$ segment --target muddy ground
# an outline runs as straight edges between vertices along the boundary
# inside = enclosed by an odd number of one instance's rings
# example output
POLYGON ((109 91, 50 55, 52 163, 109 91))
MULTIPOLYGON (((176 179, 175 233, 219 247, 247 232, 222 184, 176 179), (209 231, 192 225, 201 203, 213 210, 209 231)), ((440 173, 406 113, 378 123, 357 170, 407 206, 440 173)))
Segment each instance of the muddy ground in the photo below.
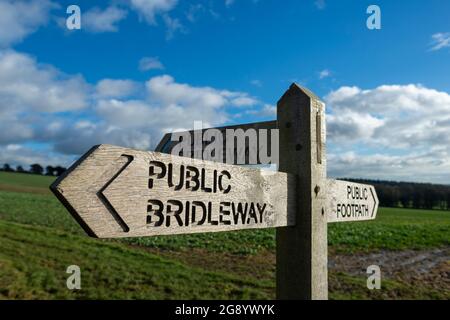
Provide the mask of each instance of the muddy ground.
POLYGON ((437 289, 443 289, 450 290, 450 248, 442 248, 437 249, 418 251, 411 250, 399 251, 382 251, 374 253, 347 255, 337 255, 329 257, 329 268, 332 270, 341 271, 351 275, 365 276, 367 267, 371 265, 378 265, 381 271, 382 277, 397 279, 402 279, 412 284, 417 281, 419 281, 437 289))
MULTIPOLYGON (((367 278, 366 270, 369 265, 379 265, 382 279, 390 279, 414 287, 415 285, 442 292, 450 298, 450 247, 417 251, 412 250, 398 251, 382 251, 371 253, 339 254, 331 253, 328 258, 329 273, 343 273, 363 279, 367 278)), ((276 258, 274 253, 268 251, 254 255, 236 255, 224 253, 215 253, 200 249, 181 251, 170 251, 154 249, 148 249, 152 252, 162 256, 175 259, 187 264, 209 270, 230 273, 245 277, 271 280, 275 280, 276 258)), ((340 282, 333 276, 330 280, 330 290, 336 289, 345 290, 340 282)))

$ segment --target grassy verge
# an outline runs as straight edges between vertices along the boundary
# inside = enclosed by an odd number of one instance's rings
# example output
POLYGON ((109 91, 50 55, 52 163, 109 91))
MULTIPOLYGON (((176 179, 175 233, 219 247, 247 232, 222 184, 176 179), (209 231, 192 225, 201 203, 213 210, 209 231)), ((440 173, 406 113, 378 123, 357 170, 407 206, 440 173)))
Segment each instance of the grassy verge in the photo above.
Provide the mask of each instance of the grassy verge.
POLYGON ((245 279, 222 273, 212 272, 187 266, 180 263, 159 257, 141 250, 134 250, 122 244, 102 241, 74 235, 48 228, 22 225, 4 221, 0 221, 0 290, 0 298, 41 299, 191 299, 265 299, 270 297, 273 290, 273 283, 254 279, 245 279), (66 280, 68 276, 65 272, 68 265, 77 265, 81 268, 82 282, 80 291, 71 291, 66 288, 66 280))

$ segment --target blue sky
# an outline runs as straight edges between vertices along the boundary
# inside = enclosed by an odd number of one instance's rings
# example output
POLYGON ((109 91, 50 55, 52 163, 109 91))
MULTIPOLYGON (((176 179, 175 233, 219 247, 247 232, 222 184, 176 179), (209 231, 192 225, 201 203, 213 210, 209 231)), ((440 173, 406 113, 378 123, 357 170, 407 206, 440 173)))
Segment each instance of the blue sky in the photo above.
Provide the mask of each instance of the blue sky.
POLYGON ((201 120, 210 125, 230 124, 275 119, 275 103, 293 81, 308 87, 326 102, 328 110, 328 129, 329 175, 449 183, 450 176, 450 1, 407 1, 317 0, 291 1, 252 0, 181 1, 171 0, 64 1, 0 0, 0 84, 8 84, 0 92, 0 126, 5 130, 0 142, 0 163, 28 165, 33 162, 67 165, 92 144, 109 143, 150 150, 167 130, 192 127, 193 120, 201 120), (69 31, 65 26, 66 9, 71 4, 79 5, 82 15, 82 29, 69 31), (373 3, 381 8, 381 30, 368 30, 366 8, 373 3))

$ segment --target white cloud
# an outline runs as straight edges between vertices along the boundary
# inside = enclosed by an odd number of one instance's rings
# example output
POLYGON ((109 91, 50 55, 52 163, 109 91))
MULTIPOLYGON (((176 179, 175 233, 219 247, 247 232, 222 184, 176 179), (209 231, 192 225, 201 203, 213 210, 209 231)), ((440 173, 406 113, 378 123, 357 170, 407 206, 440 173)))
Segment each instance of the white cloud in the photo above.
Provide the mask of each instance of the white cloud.
POLYGON ((2 0, 0 3, 0 47, 7 47, 20 41, 30 34, 36 31, 40 27, 48 23, 50 11, 59 5, 48 0, 2 0))
POLYGON ((450 153, 445 150, 439 150, 420 153, 412 152, 408 154, 396 155, 375 153, 370 155, 360 154, 351 151, 337 154, 329 154, 327 159, 329 175, 333 177, 348 177, 402 181, 429 182, 447 184, 450 180, 450 153))
MULTIPOLYGON (((66 75, 51 66, 38 64, 33 58, 28 55, 9 50, 0 52, 0 126, 2 130, 0 137, 0 149, 10 145, 20 145, 31 142, 44 145, 58 154, 78 155, 87 151, 93 144, 106 143, 141 149, 152 149, 165 132, 178 128, 192 128, 195 121, 202 121, 212 126, 222 124, 229 119, 227 108, 239 105, 247 105, 257 100, 244 93, 205 87, 198 87, 176 82, 171 76, 165 75, 154 77, 143 83, 125 79, 102 79, 95 85, 87 84, 81 76, 66 75)), ((3 157, 3 161, 22 164, 29 161, 19 156, 21 149, 29 160, 35 155, 40 161, 44 162, 43 154, 34 153, 24 147, 13 152, 9 149, 1 149, 9 153, 9 158, 3 157), (12 161, 15 155, 17 162, 12 161)))
POLYGON ((103 79, 98 83, 96 87, 96 91, 97 95, 101 98, 109 97, 110 98, 120 98, 129 96, 135 93, 139 87, 138 83, 134 81, 130 80, 103 79))
POLYGON ((231 104, 238 107, 246 107, 253 106, 257 104, 258 104, 258 100, 257 100, 254 98, 244 95, 243 95, 241 96, 240 96, 231 100, 231 104))
POLYGON ((2 133, 0 136, 0 145, 4 144, 19 143, 27 140, 33 138, 34 132, 30 126, 25 123, 21 123, 20 118, 16 115, 6 117, 6 118, 2 116, 0 119, 0 128, 2 129, 2 133))
POLYGON ((147 23, 152 24, 156 23, 155 19, 156 15, 166 13, 174 9, 177 4, 178 0, 130 0, 130 3, 133 9, 135 9, 147 23))
POLYGON ((96 110, 103 120, 104 120, 113 127, 132 128, 140 128, 148 126, 155 126, 159 121, 158 117, 155 115, 156 109, 144 101, 138 100, 123 100, 112 99, 108 100, 100 100, 97 105, 96 110))
POLYGON ((326 5, 326 4, 325 0, 316 0, 314 3, 316 7, 320 10, 321 10, 325 9, 326 5))
POLYGON ((219 90, 209 87, 194 87, 187 84, 176 83, 172 77, 168 75, 153 77, 146 84, 148 90, 151 98, 165 105, 173 105, 190 108, 194 108, 211 110, 218 109, 225 106, 228 103, 230 103, 229 98, 233 98, 233 99, 245 96, 245 94, 238 93, 225 90, 219 90))
POLYGON ((211 126, 220 125, 229 119, 227 108, 236 105, 236 100, 249 97, 246 93, 215 89, 210 87, 197 87, 182 83, 178 83, 169 75, 151 77, 145 84, 147 96, 145 99, 102 99, 97 102, 95 110, 102 122, 102 132, 107 128, 118 136, 120 131, 122 135, 119 144, 144 149, 150 149, 156 144, 165 132, 174 130, 178 128, 192 128, 195 121, 201 121, 211 126))
POLYGON ((60 132, 54 130, 50 135, 48 127, 46 138, 48 140, 56 139, 55 146, 58 151, 71 154, 85 152, 91 145, 99 143, 108 143, 141 149, 151 149, 162 137, 163 133, 180 128, 191 129, 196 121, 201 121, 209 126, 221 125, 229 118, 226 107, 234 105, 232 100, 248 96, 244 93, 216 89, 209 87, 195 87, 188 84, 177 83, 170 75, 155 76, 145 83, 147 97, 144 99, 99 99, 91 111, 99 117, 96 122, 84 122, 69 126, 62 126, 60 132))
POLYGON ((347 110, 337 115, 333 114, 328 115, 327 119, 328 123, 328 135, 335 140, 340 140, 351 141, 369 139, 373 137, 375 130, 383 125, 383 120, 377 118, 369 114, 363 114, 349 110, 347 110))
POLYGON ((262 87, 262 81, 255 79, 253 80, 251 80, 250 83, 251 84, 254 86, 258 87, 262 87))
POLYGON ((0 51, 0 115, 4 109, 10 110, 13 108, 17 111, 24 109, 31 110, 38 112, 61 112, 85 108, 87 104, 86 97, 87 86, 81 76, 69 76, 48 65, 41 65, 28 55, 8 50, 10 51, 0 51))
POLYGON ((432 51, 436 51, 447 47, 450 47, 450 32, 446 33, 439 33, 433 34, 431 38, 432 38, 431 46, 432 46, 430 50, 432 51))
POLYGON ((448 105, 450 97, 448 93, 427 88, 419 84, 410 84, 408 85, 382 85, 374 89, 364 90, 357 87, 342 87, 326 96, 325 99, 332 109, 336 111, 344 109, 349 109, 361 113, 374 112, 372 113, 398 114, 399 112, 408 113, 416 112, 421 114, 434 115, 437 111, 447 113, 448 111, 448 105))
POLYGON ((143 71, 154 70, 163 70, 164 68, 164 66, 158 57, 145 57, 141 59, 139 63, 139 70, 143 71))
POLYGON ((124 19, 128 12, 115 6, 111 6, 102 11, 99 7, 95 7, 86 12, 82 14, 82 29, 85 29, 90 32, 98 33, 105 32, 114 32, 118 31, 117 23, 124 19))
POLYGON ((234 4, 235 0, 225 0, 225 6, 228 7, 229 7, 234 4))
POLYGON ((328 69, 325 69, 319 72, 319 79, 323 79, 328 77, 332 74, 331 73, 328 69))
POLYGON ((268 117, 272 118, 276 117, 277 113, 277 108, 275 105, 265 104, 261 109, 255 110, 247 110, 246 113, 247 114, 253 115, 257 117, 268 117))
POLYGON ((53 166, 64 165, 68 166, 70 164, 75 160, 73 156, 64 155, 57 153, 55 153, 50 150, 35 150, 29 147, 22 145, 8 145, 4 146, 0 145, 0 164, 8 163, 14 167, 20 165, 26 170, 28 170, 31 164, 38 163, 44 166, 51 165, 53 166))
MULTIPOLYGON (((166 39, 168 40, 172 39, 177 32, 186 32, 186 29, 178 18, 172 18, 168 13, 174 9, 178 5, 178 0, 130 0, 129 2, 132 9, 134 9, 144 21, 151 25, 157 25, 156 17, 160 15, 166 27, 166 39)), ((190 18, 194 18, 193 17, 194 10, 190 16, 190 18)))
POLYGON ((206 11, 205 7, 201 4, 191 4, 189 8, 186 13, 186 18, 191 22, 195 22, 197 19, 200 13, 201 13, 206 11))
POLYGON ((72 155, 79 155, 84 153, 94 145, 102 143, 117 145, 145 150, 150 148, 156 141, 152 141, 152 127, 145 130, 131 127, 127 127, 123 122, 118 127, 108 123, 107 119, 100 119, 95 122, 79 122, 72 125, 68 125, 63 131, 57 133, 52 139, 46 141, 52 143, 55 151, 63 154, 72 155))
POLYGON ((337 176, 372 177, 406 180, 418 180, 442 181, 443 177, 450 178, 449 158, 450 152, 450 95, 445 92, 439 91, 422 86, 410 84, 411 85, 383 85, 373 89, 365 90, 355 87, 342 87, 332 92, 325 97, 329 112, 327 122, 330 151, 329 165, 331 174, 337 176), (363 154, 356 156, 354 150, 361 150, 363 154), (441 178, 437 177, 439 172, 442 172, 441 178))
POLYGON ((174 37, 175 33, 180 32, 185 33, 186 31, 185 27, 181 24, 180 20, 176 18, 172 18, 168 15, 166 14, 164 15, 163 16, 163 20, 166 26, 166 40, 170 40, 174 37))

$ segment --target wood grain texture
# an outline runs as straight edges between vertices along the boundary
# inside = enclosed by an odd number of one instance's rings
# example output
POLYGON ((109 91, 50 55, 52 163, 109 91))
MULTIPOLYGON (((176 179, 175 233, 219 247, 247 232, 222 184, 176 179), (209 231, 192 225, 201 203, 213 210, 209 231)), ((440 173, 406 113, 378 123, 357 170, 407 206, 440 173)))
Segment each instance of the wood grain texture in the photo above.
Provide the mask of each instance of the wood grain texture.
POLYGON ((338 222, 357 221, 372 220, 376 218, 379 203, 376 191, 374 187, 370 185, 337 180, 327 179, 327 191, 326 213, 328 217, 328 222, 338 222))
POLYGON ((328 295, 327 268, 327 218, 325 214, 326 188, 326 156, 325 145, 326 141, 325 110, 324 104, 318 100, 316 96, 306 89, 293 84, 280 100, 277 107, 278 127, 280 131, 280 161, 279 170, 297 175, 296 194, 296 226, 277 229, 277 265, 276 274, 278 299, 327 299, 328 295))
MULTIPOLYGON (((293 197, 295 190, 295 177, 285 173, 254 169, 168 155, 155 152, 147 152, 107 145, 100 145, 93 148, 52 185, 51 189, 69 210, 89 235, 104 238, 147 236, 171 234, 228 231, 242 229, 277 227, 295 225, 294 216, 287 214, 295 211, 293 197), (219 172, 227 171, 230 177, 224 176, 222 180, 223 190, 230 185, 230 191, 206 192, 207 188, 194 191, 195 183, 191 182, 188 188, 186 174, 188 166, 201 172, 204 168, 205 186, 214 185, 214 171, 219 172), (168 171, 164 178, 157 178, 157 174, 163 169, 153 164, 153 176, 150 170, 151 164, 156 162, 172 168, 174 185, 179 182, 182 175, 180 167, 184 167, 184 186, 178 190, 168 184, 168 171), (154 211, 149 210, 149 200, 160 201, 164 206, 162 213, 165 219, 159 227, 154 223, 161 219, 154 211), (242 206, 241 213, 247 206, 245 220, 238 211, 240 202, 242 206), (176 209, 181 210, 180 201, 184 210, 177 217, 173 215, 176 209), (193 202, 197 203, 195 220, 192 214, 193 202), (201 221, 208 211, 212 212, 205 221, 201 221), (205 203, 206 212, 199 203, 205 203), (149 181, 151 177, 153 182, 150 189, 149 181), (256 215, 251 211, 252 204, 256 215)), ((153 204, 152 209, 159 208, 153 204)))

